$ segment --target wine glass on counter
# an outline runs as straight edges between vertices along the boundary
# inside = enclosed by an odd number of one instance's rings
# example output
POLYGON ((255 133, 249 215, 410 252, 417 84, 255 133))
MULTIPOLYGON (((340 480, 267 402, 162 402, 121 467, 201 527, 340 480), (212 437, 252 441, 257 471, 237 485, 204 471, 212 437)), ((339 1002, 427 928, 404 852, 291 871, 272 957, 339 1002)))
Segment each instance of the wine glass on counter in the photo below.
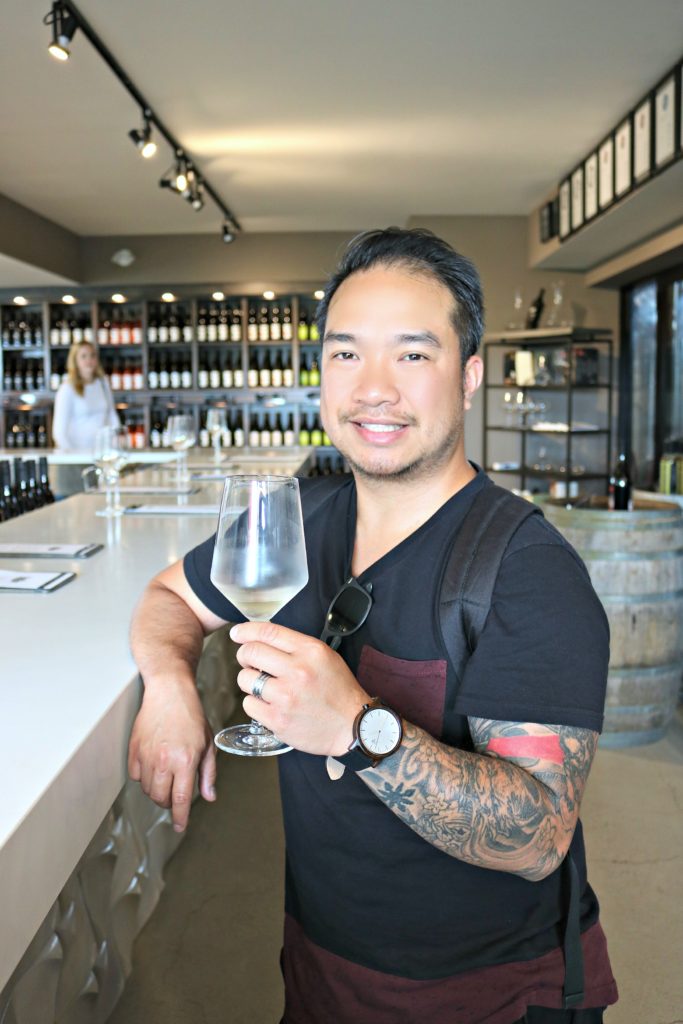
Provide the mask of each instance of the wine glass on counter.
MULTIPOLYGON (((263 477, 236 475, 225 479, 210 576, 212 584, 249 620, 267 621, 285 606, 308 582, 308 573, 298 479, 290 477, 268 476, 263 477)), ((248 756, 265 756, 281 754, 291 749, 255 719, 249 724, 228 727, 217 734, 214 742, 222 751, 248 756)))
POLYGON ((169 417, 167 426, 170 445, 174 451, 178 453, 177 472, 178 481, 186 480, 188 476, 187 461, 187 452, 196 444, 196 433, 193 415, 177 414, 169 417))
POLYGON ((121 473, 128 461, 129 447, 129 435, 125 427, 119 426, 103 426, 96 431, 93 452, 93 461, 98 478, 104 483, 106 501, 105 508, 95 514, 109 517, 122 515, 123 510, 120 501, 119 482, 121 473))
POLYGON ((223 434, 227 429, 227 423, 226 410, 223 408, 212 408, 207 411, 206 418, 206 428, 211 436, 214 452, 214 461, 218 464, 222 460, 221 449, 221 439, 223 434))

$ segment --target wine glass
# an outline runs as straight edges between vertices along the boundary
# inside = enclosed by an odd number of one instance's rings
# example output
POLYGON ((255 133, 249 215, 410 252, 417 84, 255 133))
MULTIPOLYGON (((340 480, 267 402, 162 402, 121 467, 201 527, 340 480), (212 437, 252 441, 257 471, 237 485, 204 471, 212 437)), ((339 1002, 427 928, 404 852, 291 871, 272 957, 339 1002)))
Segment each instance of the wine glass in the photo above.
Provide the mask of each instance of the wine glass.
POLYGON ((195 445, 196 435, 193 415, 177 414, 169 417, 168 428, 169 442, 174 451, 178 452, 177 475, 179 483, 188 478, 187 461, 187 451, 195 445))
MULTIPOLYGON (((236 475, 225 480, 210 576, 212 584, 250 620, 267 621, 294 597, 308 582, 308 574, 298 479, 292 477, 272 476, 261 477, 236 475)), ((216 745, 224 751, 249 756, 265 756, 283 753, 291 749, 253 719, 251 724, 233 726, 220 731, 215 738, 216 745)))
POLYGON ((104 481, 106 500, 105 508, 96 514, 109 517, 121 515, 123 511, 120 501, 119 486, 120 473, 127 463, 129 446, 129 438, 127 430, 121 426, 103 426, 96 431, 93 453, 93 461, 101 479, 104 481))
POLYGON ((206 416, 206 427, 211 436, 214 449, 214 461, 218 464, 221 460, 221 437, 223 433, 227 428, 226 409, 216 407, 208 410, 206 416))

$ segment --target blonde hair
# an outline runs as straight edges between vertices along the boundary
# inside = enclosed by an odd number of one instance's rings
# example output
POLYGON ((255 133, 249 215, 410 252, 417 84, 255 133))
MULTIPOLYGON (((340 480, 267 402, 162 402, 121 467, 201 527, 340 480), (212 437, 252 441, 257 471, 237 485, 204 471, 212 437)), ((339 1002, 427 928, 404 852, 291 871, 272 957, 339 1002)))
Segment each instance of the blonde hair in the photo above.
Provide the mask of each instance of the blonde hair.
POLYGON ((70 345, 67 361, 67 369, 68 381, 79 396, 83 396, 84 392, 84 381, 80 374, 77 363, 77 357, 79 352, 86 346, 92 350, 97 359, 97 363, 94 373, 94 379, 103 378, 105 374, 100 364, 97 350, 89 340, 70 345))

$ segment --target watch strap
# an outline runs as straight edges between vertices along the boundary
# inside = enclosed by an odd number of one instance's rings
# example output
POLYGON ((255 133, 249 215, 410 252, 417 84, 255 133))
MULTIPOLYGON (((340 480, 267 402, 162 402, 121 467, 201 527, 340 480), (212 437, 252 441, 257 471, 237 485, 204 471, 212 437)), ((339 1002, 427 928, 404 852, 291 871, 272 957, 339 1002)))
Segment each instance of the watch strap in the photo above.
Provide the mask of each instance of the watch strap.
POLYGON ((359 771, 375 766, 378 760, 370 756, 362 751, 361 747, 353 747, 342 755, 337 756, 333 758, 345 767, 353 771, 359 771))

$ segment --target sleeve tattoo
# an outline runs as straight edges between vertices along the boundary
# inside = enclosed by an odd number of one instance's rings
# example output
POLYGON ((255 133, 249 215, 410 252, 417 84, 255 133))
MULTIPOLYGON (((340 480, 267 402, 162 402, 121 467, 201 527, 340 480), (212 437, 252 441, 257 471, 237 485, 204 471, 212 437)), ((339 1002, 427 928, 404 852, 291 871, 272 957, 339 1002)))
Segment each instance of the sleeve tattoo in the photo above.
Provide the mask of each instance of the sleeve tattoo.
POLYGON ((425 840, 450 855, 477 866, 514 873, 529 880, 539 880, 553 872, 563 860, 571 842, 587 777, 597 744, 598 734, 590 730, 565 726, 516 723, 470 718, 469 723, 475 749, 474 753, 448 747, 414 725, 405 722, 404 740, 399 750, 379 766, 362 772, 360 777, 392 811, 425 840))

